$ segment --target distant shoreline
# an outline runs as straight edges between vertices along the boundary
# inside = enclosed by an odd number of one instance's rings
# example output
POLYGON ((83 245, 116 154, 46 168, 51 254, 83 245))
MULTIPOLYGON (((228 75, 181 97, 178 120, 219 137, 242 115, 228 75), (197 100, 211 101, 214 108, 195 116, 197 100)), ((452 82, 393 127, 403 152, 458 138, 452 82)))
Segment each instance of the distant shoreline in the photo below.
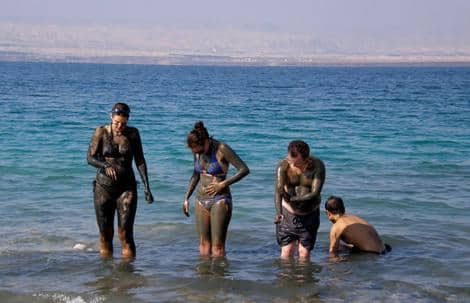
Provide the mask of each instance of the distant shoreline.
POLYGON ((204 55, 186 55, 174 54, 159 56, 81 56, 40 54, 13 52, 0 52, 0 62, 7 62, 55 63, 98 64, 149 65, 176 66, 220 66, 261 67, 470 67, 470 58, 465 57, 461 58, 443 57, 436 56, 422 57, 398 56, 372 56, 368 57, 352 56, 336 56, 316 58, 258 57, 239 57, 204 55))

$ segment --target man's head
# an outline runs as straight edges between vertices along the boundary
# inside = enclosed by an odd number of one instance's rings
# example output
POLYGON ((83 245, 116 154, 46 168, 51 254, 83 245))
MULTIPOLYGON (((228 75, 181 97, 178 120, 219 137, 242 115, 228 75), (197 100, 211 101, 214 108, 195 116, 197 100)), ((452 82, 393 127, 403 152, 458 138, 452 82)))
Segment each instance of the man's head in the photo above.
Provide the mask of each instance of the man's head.
POLYGON ((290 163, 295 166, 298 167, 302 166, 305 162, 305 160, 309 157, 310 153, 310 149, 307 143, 301 140, 295 140, 290 142, 288 146, 288 156, 287 158, 289 162, 290 163))
POLYGON ((334 223, 338 217, 344 214, 345 212, 345 207, 343 201, 340 197, 332 196, 331 196, 326 200, 325 204, 325 208, 327 216, 330 221, 334 223))

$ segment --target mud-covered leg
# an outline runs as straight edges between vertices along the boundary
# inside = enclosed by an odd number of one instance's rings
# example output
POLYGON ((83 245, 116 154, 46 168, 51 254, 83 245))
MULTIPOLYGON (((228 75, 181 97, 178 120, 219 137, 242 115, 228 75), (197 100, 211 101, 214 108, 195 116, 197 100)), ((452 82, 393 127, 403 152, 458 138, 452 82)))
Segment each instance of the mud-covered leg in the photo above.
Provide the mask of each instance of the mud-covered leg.
POLYGON ((196 227, 199 238, 199 247, 200 255, 204 257, 210 256, 211 252, 211 229, 210 214, 199 202, 195 202, 195 215, 196 227))
POLYGON ((211 228, 212 250, 212 257, 222 257, 226 255, 225 248, 225 244, 227 232, 228 227, 230 222, 232 210, 231 203, 222 200, 214 204, 211 209, 210 220, 211 228))
POLYGON ((100 232, 99 239, 99 249, 101 257, 111 257, 113 253, 113 240, 114 230, 113 228, 116 205, 111 196, 107 191, 94 181, 94 204, 96 216, 97 224, 100 232))
POLYGON ((121 252, 123 258, 134 258, 136 254, 136 249, 133 234, 133 229, 135 217, 137 206, 137 193, 134 191, 126 191, 119 197, 117 201, 118 217, 118 233, 121 244, 122 251, 121 252))

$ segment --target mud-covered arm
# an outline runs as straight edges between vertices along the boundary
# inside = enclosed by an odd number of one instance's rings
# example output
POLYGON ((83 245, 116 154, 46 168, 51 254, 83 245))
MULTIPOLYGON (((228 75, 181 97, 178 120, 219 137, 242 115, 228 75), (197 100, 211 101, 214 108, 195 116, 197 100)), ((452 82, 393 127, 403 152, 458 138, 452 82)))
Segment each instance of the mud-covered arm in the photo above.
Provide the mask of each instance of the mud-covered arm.
POLYGON ((144 156, 142 144, 139 132, 137 129, 133 129, 132 137, 131 137, 133 142, 132 143, 134 155, 134 159, 135 163, 140 175, 146 191, 150 192, 150 188, 147 169, 146 162, 144 156))
POLYGON ((103 129, 101 128, 96 128, 96 129, 93 135, 90 143, 89 146, 87 154, 87 160, 88 164, 93 166, 97 168, 104 168, 109 165, 104 161, 102 154, 101 156, 102 143, 103 129))
POLYGON ((194 171, 190 179, 187 190, 184 197, 185 201, 189 201, 189 199, 193 193, 200 179, 200 174, 194 171))
POLYGON ((183 213, 188 217, 190 216, 189 209, 189 199, 194 191, 200 179, 200 174, 194 171, 189 182, 188 188, 184 198, 183 207, 183 213))
POLYGON ((314 174, 310 192, 306 194, 297 196, 291 197, 290 202, 305 202, 317 199, 319 200, 321 192, 325 179, 325 168, 323 162, 319 160, 317 160, 315 172, 314 174))
POLYGON ((284 192, 284 187, 286 183, 286 172, 287 164, 285 161, 281 161, 276 168, 275 183, 274 202, 275 204, 276 216, 278 216, 282 215, 282 200, 284 192))
POLYGON ((221 143, 219 147, 219 151, 223 154, 224 159, 234 166, 238 170, 234 175, 222 182, 224 185, 226 187, 239 181, 244 177, 250 173, 249 168, 245 163, 227 144, 221 143))

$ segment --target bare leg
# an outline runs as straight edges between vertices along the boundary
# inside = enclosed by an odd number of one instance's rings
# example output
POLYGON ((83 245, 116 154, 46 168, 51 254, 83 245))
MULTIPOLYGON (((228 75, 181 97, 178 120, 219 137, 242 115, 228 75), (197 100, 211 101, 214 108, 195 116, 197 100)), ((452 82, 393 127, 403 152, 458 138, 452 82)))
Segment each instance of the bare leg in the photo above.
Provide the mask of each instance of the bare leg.
POLYGON ((288 259, 294 257, 295 251, 297 247, 297 241, 293 241, 286 245, 281 247, 281 259, 288 259))
POLYGON ((112 245, 114 231, 113 228, 108 228, 103 231, 105 232, 100 232, 99 242, 99 250, 101 257, 107 258, 112 257, 113 253, 113 243, 112 245))
POLYGON ((134 258, 136 254, 135 244, 133 238, 133 236, 128 234, 130 232, 132 235, 132 232, 126 230, 119 227, 118 232, 121 244, 121 254, 123 258, 134 258))
POLYGON ((199 249, 201 257, 207 257, 211 255, 211 235, 210 216, 209 212, 202 206, 196 201, 195 205, 196 225, 197 232, 199 236, 199 249))
POLYGON ((310 251, 309 249, 304 247, 300 242, 299 245, 299 260, 305 261, 309 261, 310 259, 310 251))
POLYGON ((214 204, 211 209, 211 213, 210 217, 211 223, 212 254, 213 257, 224 257, 226 253, 225 248, 225 244, 227 232, 228 227, 230 222, 232 209, 230 201, 229 203, 224 200, 214 204))
POLYGON ((115 210, 116 206, 115 202, 110 195, 105 189, 95 182, 93 190, 94 192, 94 202, 97 224, 100 231, 99 238, 99 252, 102 257, 111 257, 113 254, 113 241, 114 229, 113 227, 115 210))
POLYGON ((133 236, 133 228, 136 210, 137 208, 137 193, 134 191, 126 191, 119 197, 117 201, 118 217, 118 233, 121 244, 121 254, 123 258, 134 258, 136 254, 136 249, 133 236))

